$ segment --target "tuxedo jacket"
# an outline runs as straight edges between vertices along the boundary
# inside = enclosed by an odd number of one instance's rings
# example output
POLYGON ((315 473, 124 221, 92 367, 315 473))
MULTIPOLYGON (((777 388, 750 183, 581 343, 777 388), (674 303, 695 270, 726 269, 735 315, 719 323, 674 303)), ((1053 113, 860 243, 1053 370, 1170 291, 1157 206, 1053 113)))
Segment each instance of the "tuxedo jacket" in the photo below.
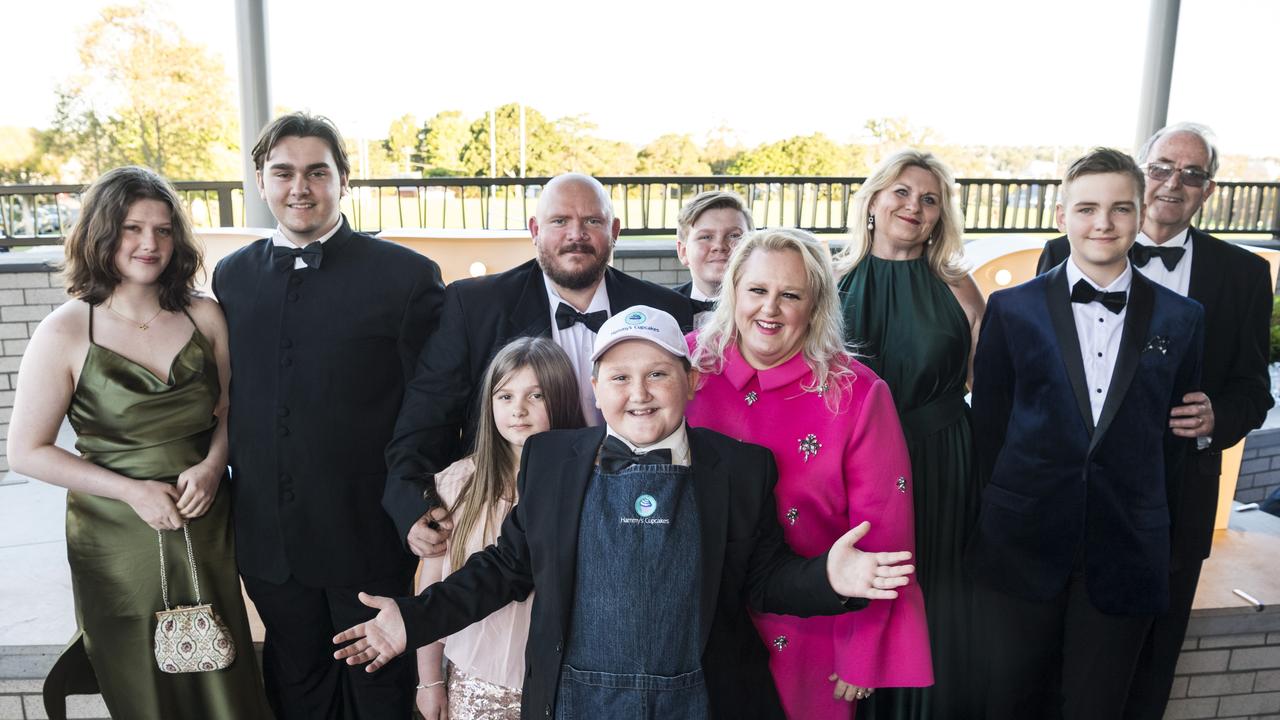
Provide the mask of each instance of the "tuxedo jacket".
MULTIPOLYGON (((837 614, 866 606, 864 599, 843 601, 831 588, 826 577, 826 554, 809 560, 794 554, 786 544, 775 514, 774 487, 778 475, 771 452, 760 446, 743 443, 707 429, 689 427, 688 432, 693 486, 701 536, 700 618, 672 618, 667 631, 682 632, 701 626, 702 660, 713 718, 782 718, 782 711, 768 667, 768 654, 749 617, 748 609, 805 616, 837 614)), ((524 447, 517 484, 520 499, 502 525, 497 543, 472 556, 463 567, 415 598, 398 599, 411 650, 463 628, 515 600, 522 600, 534 592, 522 703, 522 717, 554 717, 556 691, 573 608, 580 513, 605 429, 599 427, 543 433, 531 438, 524 447)), ((667 588, 668 593, 691 589, 667 588)))
MULTIPOLYGON (((1197 562, 1209 556, 1219 490, 1222 451, 1234 445, 1254 429, 1260 427, 1273 403, 1268 369, 1270 324, 1273 290, 1267 262, 1253 253, 1190 227, 1188 237, 1192 250, 1188 297, 1203 305, 1205 316, 1205 341, 1200 388, 1210 398, 1215 424, 1211 446, 1190 456, 1174 497, 1173 547, 1175 563, 1197 562)), ((1065 236, 1048 241, 1041 255, 1037 272, 1044 273, 1067 258, 1070 248, 1065 236)))
POLYGON ((352 231, 344 219, 338 232, 324 243, 321 267, 294 270, 292 259, 273 259, 271 239, 258 240, 221 260, 213 275, 213 289, 224 310, 229 328, 231 365, 229 431, 238 565, 242 574, 280 583, 291 575, 311 586, 346 586, 401 571, 412 564, 380 503, 386 478, 384 455, 407 382, 425 339, 436 324, 444 292, 438 266, 429 259, 403 247, 352 231))
POLYGON ((1034 601, 1047 601, 1063 591, 1073 570, 1083 571, 1090 599, 1097 610, 1112 614, 1153 614, 1167 608, 1170 554, 1168 493, 1189 441, 1175 438, 1168 428, 1168 410, 1199 383, 1203 317, 1201 306, 1134 273, 1117 357, 1101 414, 1095 428, 1064 265, 1032 280, 990 296, 975 355, 972 403, 975 444, 984 484, 979 520, 967 552, 967 565, 977 579, 1002 592, 1034 601))
MULTIPOLYGON (((483 376, 493 356, 509 342, 520 337, 551 336, 551 311, 543 274, 535 259, 513 269, 493 275, 455 281, 447 287, 439 327, 424 348, 407 391, 386 456, 389 477, 383 502, 387 512, 393 517, 402 539, 428 508, 422 497, 426 475, 440 471, 467 453, 473 441, 479 407, 478 395, 483 376)), ((671 313, 686 332, 692 327, 692 313, 688 300, 666 288, 607 267, 604 276, 611 314, 641 303, 671 313)))

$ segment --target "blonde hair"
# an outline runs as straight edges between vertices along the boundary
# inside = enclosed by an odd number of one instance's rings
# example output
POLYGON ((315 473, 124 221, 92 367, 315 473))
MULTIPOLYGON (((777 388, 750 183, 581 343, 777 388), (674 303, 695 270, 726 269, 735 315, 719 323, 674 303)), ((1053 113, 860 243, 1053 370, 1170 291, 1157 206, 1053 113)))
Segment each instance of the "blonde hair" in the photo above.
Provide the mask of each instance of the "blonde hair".
POLYGON ((682 242, 687 241, 688 235, 693 225, 701 215, 711 210, 720 209, 731 209, 740 213, 743 217, 748 231, 754 230, 753 218, 747 207, 745 200, 735 192, 720 190, 713 190, 699 193, 680 209, 677 219, 677 238, 682 242))
POLYGON ((531 368, 542 391, 551 429, 581 428, 585 425, 576 377, 569 358, 550 338, 524 337, 513 341, 499 350, 486 370, 481 386, 480 409, 473 455, 475 470, 448 511, 456 518, 449 549, 450 561, 456 570, 466 562, 466 540, 478 523, 483 523, 483 536, 487 538, 503 520, 496 515, 497 502, 504 499, 514 502, 516 498, 515 455, 509 443, 501 435, 493 418, 493 395, 511 375, 525 367, 531 368))
POLYGON ((907 167, 917 167, 932 173, 938 181, 942 191, 940 195, 940 217, 924 250, 931 271, 944 282, 953 283, 968 274, 963 262, 963 220, 955 194, 956 186, 952 172, 943 162, 931 153, 912 149, 905 149, 891 155, 866 180, 855 194, 850 212, 850 230, 846 247, 832 260, 836 277, 842 277, 867 257, 871 250, 874 231, 867 228, 871 203, 877 194, 894 183, 907 167))
POLYGON ((698 332, 696 348, 691 359, 693 366, 703 373, 717 374, 723 371, 726 351, 730 344, 738 342, 738 332, 735 324, 736 290, 742 278, 746 261, 754 252, 797 252, 804 263, 807 282, 813 298, 812 315, 800 350, 813 375, 811 384, 803 386, 805 391, 821 393, 832 411, 838 410, 841 394, 854 377, 844 339, 843 319, 830 260, 826 248, 810 233, 795 228, 776 228, 756 231, 745 236, 734 249, 726 269, 726 282, 711 318, 698 332))

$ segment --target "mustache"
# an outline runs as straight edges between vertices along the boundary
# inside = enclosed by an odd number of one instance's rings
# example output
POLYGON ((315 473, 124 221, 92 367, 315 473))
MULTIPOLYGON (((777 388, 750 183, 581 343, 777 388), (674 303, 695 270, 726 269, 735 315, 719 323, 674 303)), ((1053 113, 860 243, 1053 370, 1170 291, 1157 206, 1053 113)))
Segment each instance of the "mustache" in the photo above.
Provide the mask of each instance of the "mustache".
POLYGON ((561 255, 573 253, 580 253, 595 256, 597 252, 595 247, 586 243, 572 243, 562 247, 557 254, 561 255))

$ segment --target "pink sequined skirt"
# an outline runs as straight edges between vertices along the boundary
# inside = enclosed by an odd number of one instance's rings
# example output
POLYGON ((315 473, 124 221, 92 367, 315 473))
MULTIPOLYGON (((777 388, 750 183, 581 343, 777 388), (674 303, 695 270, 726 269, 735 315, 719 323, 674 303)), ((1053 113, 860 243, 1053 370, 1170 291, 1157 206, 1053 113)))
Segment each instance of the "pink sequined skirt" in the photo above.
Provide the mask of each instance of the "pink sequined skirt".
POLYGON ((474 677, 469 676, 458 669, 453 663, 449 663, 447 688, 449 720, 519 720, 521 707, 521 690, 509 688, 474 677))

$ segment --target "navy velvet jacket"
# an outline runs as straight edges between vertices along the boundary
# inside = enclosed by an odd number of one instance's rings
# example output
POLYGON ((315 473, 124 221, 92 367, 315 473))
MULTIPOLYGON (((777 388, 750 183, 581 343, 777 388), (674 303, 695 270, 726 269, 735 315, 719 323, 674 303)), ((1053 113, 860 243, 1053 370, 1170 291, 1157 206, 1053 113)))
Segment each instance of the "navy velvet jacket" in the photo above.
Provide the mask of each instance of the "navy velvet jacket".
POLYGON ((1046 274, 990 297, 974 361, 973 413, 975 442, 984 486, 979 522, 967 550, 967 564, 976 579, 1000 591, 1034 601, 1049 600, 1064 589, 1074 569, 1083 572, 1090 599, 1098 610, 1112 614, 1157 614, 1167 608, 1170 559, 1169 489, 1175 486, 1190 441, 1175 438, 1168 428, 1168 413, 1184 394, 1198 388, 1203 337, 1202 307, 1134 273, 1118 356, 1102 413, 1094 428, 1064 266, 1059 265, 1046 274))

